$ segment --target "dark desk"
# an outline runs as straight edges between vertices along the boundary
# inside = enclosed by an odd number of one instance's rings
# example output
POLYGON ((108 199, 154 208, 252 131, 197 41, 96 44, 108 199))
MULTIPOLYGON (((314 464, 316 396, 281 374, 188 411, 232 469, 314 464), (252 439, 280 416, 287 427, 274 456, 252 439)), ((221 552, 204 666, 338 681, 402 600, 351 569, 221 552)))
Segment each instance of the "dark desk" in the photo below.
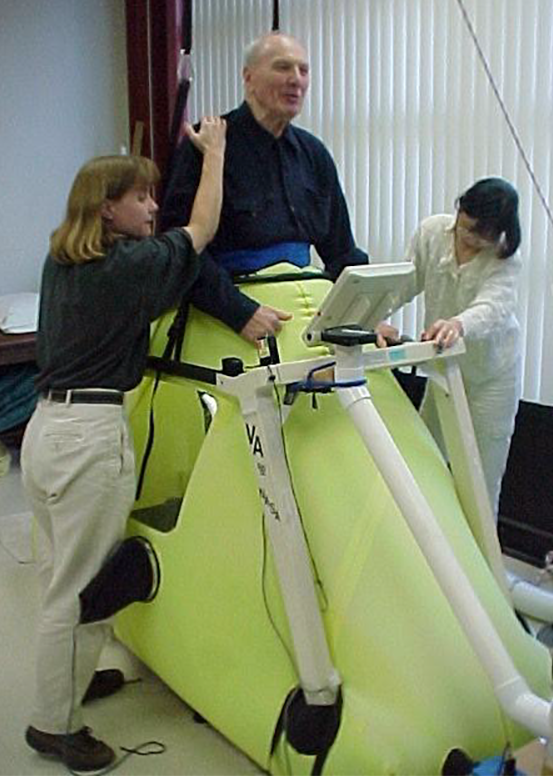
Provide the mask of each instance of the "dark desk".
POLYGON ((6 334, 0 331, 0 367, 30 362, 34 362, 35 357, 36 333, 10 334, 6 334))
MULTIPOLYGON (((11 366, 29 364, 33 364, 35 360, 36 333, 10 334, 6 334, 0 331, 0 376, 4 373, 8 372, 11 366)), ((16 447, 21 445, 24 430, 26 421, 13 428, 1 432, 0 437, 5 444, 16 447)))

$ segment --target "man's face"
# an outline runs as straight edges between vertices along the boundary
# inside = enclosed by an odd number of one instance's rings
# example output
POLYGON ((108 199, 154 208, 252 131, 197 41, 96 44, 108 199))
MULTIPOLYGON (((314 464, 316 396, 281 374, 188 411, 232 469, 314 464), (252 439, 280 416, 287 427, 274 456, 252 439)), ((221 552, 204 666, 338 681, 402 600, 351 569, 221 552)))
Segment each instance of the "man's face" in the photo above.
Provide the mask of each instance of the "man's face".
POLYGON ((273 40, 269 40, 259 58, 251 65, 244 68, 244 79, 247 99, 264 119, 269 122, 283 122, 287 124, 300 113, 309 83, 309 66, 306 53, 302 46, 292 38, 284 36, 275 36, 273 40))

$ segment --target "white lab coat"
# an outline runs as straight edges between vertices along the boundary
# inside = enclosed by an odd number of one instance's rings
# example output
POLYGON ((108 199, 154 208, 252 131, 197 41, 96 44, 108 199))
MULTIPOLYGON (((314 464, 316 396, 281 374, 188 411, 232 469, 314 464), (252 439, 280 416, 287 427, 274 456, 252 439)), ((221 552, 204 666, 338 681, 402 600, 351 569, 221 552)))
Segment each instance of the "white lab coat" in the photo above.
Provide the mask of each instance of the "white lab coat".
MULTIPOLYGON (((399 307, 425 291, 425 329, 438 319, 456 318, 462 322, 466 352, 459 360, 490 497, 496 516, 502 478, 505 468, 521 390, 521 360, 520 327, 515 313, 521 261, 517 256, 499 260, 492 251, 482 250, 469 263, 458 266, 454 250, 454 233, 455 215, 433 215, 422 222, 412 238, 406 259, 414 263, 416 271, 412 285, 401 298, 399 307)), ((429 399, 425 397, 423 412, 432 430, 436 429, 437 417, 429 399)))

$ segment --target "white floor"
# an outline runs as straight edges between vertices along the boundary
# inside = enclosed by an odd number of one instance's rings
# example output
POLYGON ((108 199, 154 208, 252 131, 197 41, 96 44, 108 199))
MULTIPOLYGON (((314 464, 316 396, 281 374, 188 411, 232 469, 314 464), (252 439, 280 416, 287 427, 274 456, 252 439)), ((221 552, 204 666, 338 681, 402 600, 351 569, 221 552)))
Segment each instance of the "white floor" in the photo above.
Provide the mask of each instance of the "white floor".
MULTIPOLYGON (((117 768, 117 774, 193 775, 259 774, 264 772, 208 725, 196 723, 189 708, 121 644, 113 640, 103 654, 102 665, 122 668, 127 678, 140 678, 139 682, 130 684, 112 697, 95 701, 86 707, 86 721, 97 737, 105 741, 118 751, 118 746, 135 747, 144 742, 155 740, 165 744, 166 752, 148 757, 132 755, 117 768)), ((27 747, 23 738, 33 691, 34 642, 37 619, 37 593, 32 555, 31 518, 21 485, 17 451, 12 449, 12 465, 7 474, 0 477, 0 776, 44 775, 67 773, 61 764, 42 758, 27 747)))

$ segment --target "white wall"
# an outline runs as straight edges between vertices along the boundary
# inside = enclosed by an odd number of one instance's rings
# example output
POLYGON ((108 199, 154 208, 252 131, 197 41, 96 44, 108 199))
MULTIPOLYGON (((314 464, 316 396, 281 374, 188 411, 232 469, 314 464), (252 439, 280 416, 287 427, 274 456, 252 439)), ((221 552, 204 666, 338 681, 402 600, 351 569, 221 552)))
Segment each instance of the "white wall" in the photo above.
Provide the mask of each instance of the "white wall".
MULTIPOLYGON (((524 337, 524 399, 553 405, 553 219, 548 218, 482 64, 461 8, 467 13, 507 111, 551 210, 553 198, 553 0, 397 0, 280 0, 280 28, 293 33, 306 44, 311 64, 311 86, 298 123, 318 135, 332 152, 342 179, 357 241, 376 262, 402 259, 407 243, 418 222, 432 213, 453 211, 455 197, 480 177, 500 174, 514 183, 520 195, 523 238, 520 250, 523 267, 520 283, 518 310, 524 337)), ((231 109, 241 98, 241 60, 244 45, 271 27, 272 2, 256 0, 196 0, 194 7, 194 80, 189 101, 192 119, 231 109)), ((393 321, 405 332, 417 337, 423 327, 423 306, 420 300, 399 312, 393 321)))
POLYGON ((124 0, 0 0, 0 294, 38 290, 40 271, 47 249, 49 236, 63 216, 68 191, 77 169, 90 157, 102 154, 118 153, 128 137, 128 119, 124 0))

